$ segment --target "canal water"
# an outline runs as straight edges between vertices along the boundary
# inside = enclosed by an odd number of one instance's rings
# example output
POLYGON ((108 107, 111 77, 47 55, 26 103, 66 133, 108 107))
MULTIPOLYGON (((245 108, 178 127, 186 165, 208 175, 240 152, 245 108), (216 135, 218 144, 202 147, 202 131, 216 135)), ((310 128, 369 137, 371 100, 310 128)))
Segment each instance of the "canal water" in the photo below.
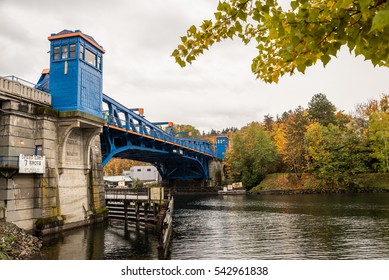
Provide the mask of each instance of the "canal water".
MULTIPOLYGON (((369 193, 365 194, 279 195, 249 195, 179 196, 175 196, 174 231, 169 259, 260 259, 273 260, 282 259, 286 260, 317 259, 335 260, 346 259, 389 259, 389 193, 369 193)), ((152 232, 133 229, 126 231, 120 223, 109 222, 66 232, 62 234, 45 238, 41 259, 159 259, 156 239, 152 232)))

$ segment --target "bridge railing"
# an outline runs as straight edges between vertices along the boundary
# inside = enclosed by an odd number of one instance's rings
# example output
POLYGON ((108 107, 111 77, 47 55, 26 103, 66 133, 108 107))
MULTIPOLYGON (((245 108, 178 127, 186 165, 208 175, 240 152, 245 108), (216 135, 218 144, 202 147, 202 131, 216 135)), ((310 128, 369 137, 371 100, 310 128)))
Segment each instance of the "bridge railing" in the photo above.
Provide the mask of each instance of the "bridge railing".
POLYGON ((179 138, 165 131, 160 127, 148 121, 144 117, 125 107, 111 98, 103 94, 103 103, 107 104, 108 110, 103 111, 107 125, 112 125, 134 133, 158 139, 178 146, 178 149, 182 147, 207 154, 213 157, 216 156, 213 146, 210 142, 204 140, 189 138, 179 138))
POLYGON ((52 99, 51 95, 45 92, 35 89, 33 84, 21 79, 14 76, 8 76, 6 77, 0 77, 0 91, 15 97, 15 98, 19 98, 26 99, 35 103, 43 105, 51 105, 52 99))

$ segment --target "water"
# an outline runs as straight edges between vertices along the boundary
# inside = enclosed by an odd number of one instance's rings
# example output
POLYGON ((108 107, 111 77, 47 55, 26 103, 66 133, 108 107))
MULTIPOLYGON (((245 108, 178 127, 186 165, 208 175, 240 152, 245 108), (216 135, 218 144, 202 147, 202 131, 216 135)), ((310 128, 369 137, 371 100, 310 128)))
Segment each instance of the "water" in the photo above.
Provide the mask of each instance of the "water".
MULTIPOLYGON (((319 195, 277 195, 255 196, 180 196, 175 198, 174 230, 171 249, 170 259, 289 259, 389 259, 389 193, 378 194, 341 194, 319 195)), ((72 231, 46 241, 42 258, 47 259, 158 259, 157 242, 152 233, 134 230, 127 232, 119 225, 100 224, 96 226, 72 231)))

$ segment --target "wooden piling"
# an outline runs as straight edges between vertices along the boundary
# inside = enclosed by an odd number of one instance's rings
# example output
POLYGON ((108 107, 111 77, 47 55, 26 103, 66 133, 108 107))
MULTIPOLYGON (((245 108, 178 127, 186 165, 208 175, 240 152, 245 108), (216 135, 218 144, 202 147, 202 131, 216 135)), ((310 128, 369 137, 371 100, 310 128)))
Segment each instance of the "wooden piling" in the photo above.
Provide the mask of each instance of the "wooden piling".
POLYGON ((132 225, 136 227, 149 227, 154 228, 156 234, 158 238, 158 248, 162 255, 166 255, 169 247, 172 230, 172 218, 174 201, 172 196, 169 200, 165 200, 163 197, 156 200, 151 200, 150 197, 143 195, 131 193, 131 190, 110 190, 106 192, 106 205, 109 210, 108 215, 108 219, 113 219, 124 220, 125 228, 127 231, 127 227, 132 225))

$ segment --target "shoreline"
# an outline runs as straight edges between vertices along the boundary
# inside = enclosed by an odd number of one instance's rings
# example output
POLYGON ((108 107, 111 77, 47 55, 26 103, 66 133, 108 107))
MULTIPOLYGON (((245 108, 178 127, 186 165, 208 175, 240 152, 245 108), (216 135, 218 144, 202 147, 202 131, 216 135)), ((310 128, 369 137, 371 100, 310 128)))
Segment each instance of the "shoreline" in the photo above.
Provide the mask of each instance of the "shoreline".
POLYGON ((287 173, 273 173, 275 174, 270 174, 256 187, 252 188, 249 192, 249 194, 256 194, 261 195, 270 194, 272 195, 277 194, 281 195, 302 194, 319 194, 342 193, 380 193, 389 192, 389 173, 367 173, 355 175, 360 182, 358 186, 347 186, 343 185, 333 186, 325 186, 318 180, 311 175, 305 174, 299 179, 292 175, 287 173))
POLYGON ((289 189, 283 190, 279 189, 267 190, 261 191, 249 192, 250 195, 288 195, 309 194, 347 194, 368 193, 384 193, 389 192, 389 190, 387 189, 378 189, 367 188, 363 189, 347 189, 349 190, 343 189, 322 190, 312 189, 289 189))

